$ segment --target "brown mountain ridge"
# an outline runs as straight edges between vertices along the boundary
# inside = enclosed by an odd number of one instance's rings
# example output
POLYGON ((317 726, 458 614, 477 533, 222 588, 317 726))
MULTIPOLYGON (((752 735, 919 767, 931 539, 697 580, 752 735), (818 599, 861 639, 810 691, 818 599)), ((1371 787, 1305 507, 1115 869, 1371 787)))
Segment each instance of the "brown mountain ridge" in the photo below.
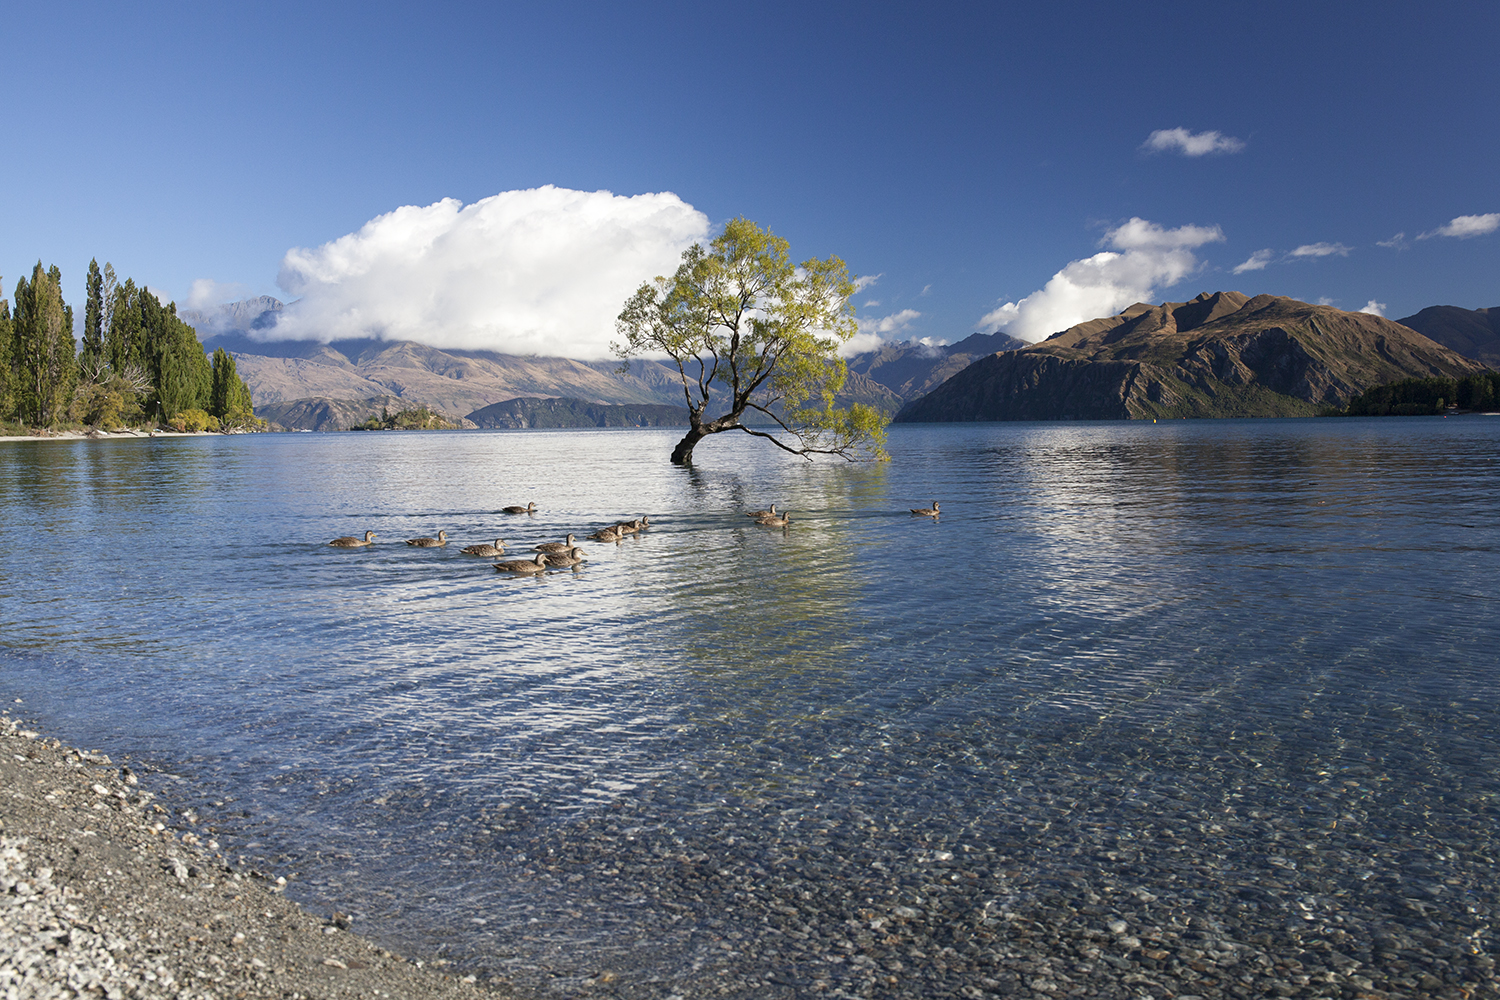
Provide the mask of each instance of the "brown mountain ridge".
POLYGON ((1227 292, 1205 293, 1187 303, 1135 304, 1119 314, 1082 323, 1031 346, 979 359, 926 396, 908 403, 895 418, 897 422, 1279 416, 1308 416, 1326 407, 1341 407, 1354 395, 1373 386, 1405 378, 1439 375, 1459 378, 1486 368, 1394 321, 1276 296, 1227 292))

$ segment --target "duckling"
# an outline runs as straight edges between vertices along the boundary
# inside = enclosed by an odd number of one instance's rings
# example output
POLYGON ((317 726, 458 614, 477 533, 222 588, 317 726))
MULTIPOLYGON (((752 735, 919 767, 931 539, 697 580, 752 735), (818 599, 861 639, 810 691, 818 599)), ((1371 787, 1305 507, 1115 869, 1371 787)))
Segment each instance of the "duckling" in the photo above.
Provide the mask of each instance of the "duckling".
POLYGON ((502 508, 500 512, 508 514, 529 514, 535 512, 536 506, 534 502, 530 502, 525 507, 513 505, 502 508))
POLYGON ((915 516, 922 516, 935 517, 939 516, 940 511, 938 501, 933 501, 931 507, 926 509, 911 509, 911 514, 915 516))
POLYGON ((505 541, 498 537, 493 544, 483 543, 468 546, 461 549, 462 553, 476 556, 495 557, 505 554, 505 541))
POLYGON ((441 547, 446 546, 448 539, 444 530, 440 530, 437 538, 425 537, 414 538, 406 540, 407 546, 420 547, 441 547))
POLYGON ((346 536, 334 539, 328 543, 331 546, 345 548, 361 547, 371 545, 376 535, 371 531, 366 531, 363 540, 350 536, 346 536))
POLYGON ((769 510, 761 510, 746 512, 745 516, 754 519, 758 519, 764 517, 774 517, 777 513, 776 504, 772 503, 769 510))
POLYGON ((549 566, 556 567, 566 567, 575 566, 585 561, 587 557, 583 549, 575 546, 564 553, 555 553, 545 554, 545 558, 549 566))
POLYGON ((786 510, 780 517, 772 516, 767 516, 756 519, 756 524, 761 526, 774 527, 784 527, 788 526, 791 519, 790 512, 786 510))
POLYGON ((575 535, 571 533, 567 534, 565 542, 551 542, 542 544, 534 547, 534 551, 551 554, 556 553, 564 553, 573 547, 575 535))
POLYGON ((497 571, 521 574, 536 574, 544 572, 548 567, 546 554, 539 554, 532 560, 514 560, 493 564, 497 571))

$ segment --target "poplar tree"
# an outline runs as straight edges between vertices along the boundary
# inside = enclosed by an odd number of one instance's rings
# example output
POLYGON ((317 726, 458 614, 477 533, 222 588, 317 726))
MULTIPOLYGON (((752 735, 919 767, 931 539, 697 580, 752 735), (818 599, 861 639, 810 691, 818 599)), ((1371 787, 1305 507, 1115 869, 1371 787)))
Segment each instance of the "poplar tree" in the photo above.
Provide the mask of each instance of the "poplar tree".
POLYGON ((140 331, 141 323, 137 291, 132 280, 127 278, 124 284, 116 287, 107 330, 107 356, 110 366, 117 374, 124 373, 131 364, 142 365, 142 359, 139 352, 140 331))
POLYGON ((55 265, 46 272, 39 261, 34 268, 30 283, 18 282, 13 341, 14 358, 19 377, 17 389, 20 419, 36 426, 49 426, 56 423, 65 412, 76 382, 76 348, 70 324, 71 310, 63 302, 60 290, 60 272, 55 265))
POLYGON ((226 426, 241 425, 253 418, 253 404, 248 387, 238 376, 234 356, 222 348, 217 348, 212 358, 212 388, 209 412, 226 426))
POLYGON ((12 347, 13 333, 9 302, 3 296, 3 278, 0 278, 0 420, 9 420, 13 414, 15 405, 13 389, 12 362, 12 347))
POLYGON ((80 368, 90 377, 98 376, 103 365, 107 363, 103 339, 104 281, 96 259, 91 259, 86 280, 86 303, 80 368))

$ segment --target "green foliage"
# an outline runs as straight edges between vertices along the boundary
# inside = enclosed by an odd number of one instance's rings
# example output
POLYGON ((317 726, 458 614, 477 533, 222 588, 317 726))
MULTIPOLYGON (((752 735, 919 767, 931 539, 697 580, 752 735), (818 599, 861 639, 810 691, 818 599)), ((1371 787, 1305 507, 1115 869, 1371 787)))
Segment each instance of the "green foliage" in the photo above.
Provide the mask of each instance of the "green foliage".
POLYGON ((815 453, 884 458, 885 417, 860 403, 842 411, 833 403, 848 374, 837 349, 857 332, 849 299, 856 288, 844 262, 837 257, 792 264, 787 241, 739 217, 708 247, 694 245, 685 251, 675 275, 644 283, 626 303, 615 325, 624 342, 612 346, 626 367, 633 356, 664 353, 677 368, 689 411, 690 429, 671 455, 674 464, 691 464, 694 445, 707 435, 736 429, 766 439, 785 450, 808 457, 815 453), (767 416, 775 427, 771 431, 749 428, 740 421, 749 409, 767 416))
POLYGON ((238 376, 231 357, 223 352, 222 371, 216 373, 190 325, 177 317, 175 304, 162 305, 155 296, 128 279, 120 285, 111 263, 100 269, 95 258, 89 264, 82 354, 73 341, 73 310, 61 299, 61 273, 55 265, 44 271, 39 261, 30 278, 16 284, 14 316, 8 303, 0 297, 0 419, 17 418, 23 425, 52 426, 61 421, 79 421, 111 430, 148 416, 169 420, 194 409, 212 416, 212 424, 248 428, 265 427, 254 415, 249 389, 238 376))
MULTIPOLYGON (((122 371, 133 364, 145 368, 141 347, 141 317, 137 292, 132 279, 127 279, 124 285, 115 287, 113 303, 109 308, 109 322, 106 327, 106 352, 109 365, 115 371, 122 371)), ((107 271, 113 270, 107 264, 107 271)))
POLYGON ((105 354, 103 336, 103 292, 104 280, 96 259, 91 259, 89 266, 86 284, 87 295, 80 365, 86 371, 93 369, 104 360, 105 354))
POLYGON ((60 290, 60 273, 55 266, 44 272, 40 261, 34 266, 31 282, 17 281, 15 311, 12 323, 11 358, 15 376, 15 401, 17 414, 23 422, 40 427, 51 426, 66 418, 77 379, 76 350, 71 327, 71 311, 63 302, 60 290))
POLYGON ((14 413, 14 401, 12 363, 13 324, 12 324, 9 301, 3 297, 3 280, 0 280, 0 420, 8 420, 14 413))
POLYGON ((363 423, 349 428, 358 431, 383 430, 443 430, 458 429, 459 425, 438 414, 423 405, 414 409, 406 409, 393 414, 383 407, 380 418, 372 417, 363 423))
POLYGON ((238 376, 234 357, 222 348, 216 348, 211 363, 211 385, 209 410, 225 427, 239 427, 254 426, 257 422, 249 389, 238 376))
POLYGON ((193 408, 184 410, 178 413, 168 421, 168 425, 179 431, 197 433, 207 431, 219 431, 220 423, 216 417, 200 409, 193 408))
POLYGON ((1500 372, 1485 372, 1457 379, 1443 377, 1407 379, 1372 388, 1351 399, 1343 413, 1349 416, 1428 415, 1444 413, 1450 401, 1461 410, 1476 411, 1493 411, 1500 400, 1500 372))

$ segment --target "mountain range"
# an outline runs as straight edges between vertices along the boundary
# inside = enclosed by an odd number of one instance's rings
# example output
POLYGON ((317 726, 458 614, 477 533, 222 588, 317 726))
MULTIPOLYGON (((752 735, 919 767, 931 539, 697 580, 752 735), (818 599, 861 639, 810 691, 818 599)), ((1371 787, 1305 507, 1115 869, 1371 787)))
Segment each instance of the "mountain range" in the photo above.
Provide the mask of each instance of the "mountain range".
MULTIPOLYGON (((1415 375, 1468 373, 1471 359, 1500 366, 1500 310, 1434 306, 1398 322, 1276 297, 1218 291, 1185 303, 1137 304, 1117 315, 1077 325, 1033 346, 1002 334, 975 334, 952 345, 891 342, 848 359, 849 378, 839 402, 860 401, 903 420, 1159 416, 1296 415, 1339 404, 1371 385, 1415 375)), ((257 414, 284 428, 341 430, 387 411, 426 406, 466 426, 602 426, 673 423, 686 417, 676 370, 658 362, 635 360, 623 375, 618 363, 431 348, 405 340, 263 341, 284 305, 264 295, 210 310, 180 312, 201 331, 207 351, 221 346, 235 355, 240 375, 252 389, 257 414)))
POLYGON ((1116 315, 1079 324, 1024 349, 991 355, 972 364, 928 394, 907 404, 894 419, 907 422, 1048 419, 1117 419, 1312 415, 1323 408, 1339 408, 1363 389, 1409 377, 1435 375, 1462 377, 1486 367, 1392 320, 1269 295, 1250 296, 1230 291, 1201 295, 1187 303, 1135 304, 1116 315))

